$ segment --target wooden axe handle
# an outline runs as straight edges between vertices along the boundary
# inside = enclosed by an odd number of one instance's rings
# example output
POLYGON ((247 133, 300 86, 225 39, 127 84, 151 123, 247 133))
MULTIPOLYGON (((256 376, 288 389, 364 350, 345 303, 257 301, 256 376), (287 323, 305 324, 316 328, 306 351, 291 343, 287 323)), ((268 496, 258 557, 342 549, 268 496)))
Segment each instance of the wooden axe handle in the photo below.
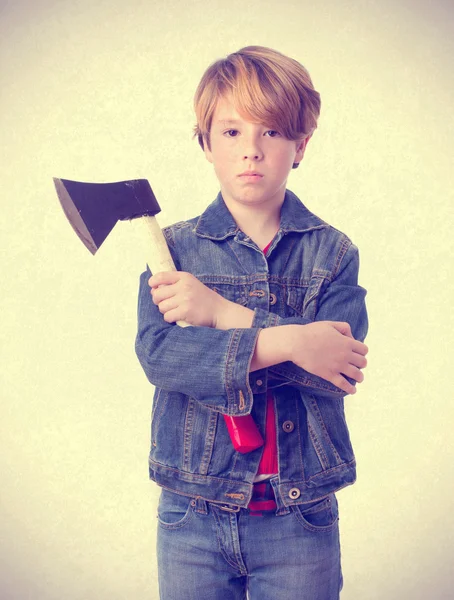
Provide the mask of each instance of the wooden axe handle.
MULTIPOLYGON (((152 273, 164 271, 176 271, 176 268, 167 245, 168 244, 155 216, 144 216, 138 219, 142 224, 146 244, 147 254, 147 263, 152 273)), ((177 321, 177 325, 181 327, 186 327, 191 325, 184 321, 177 321)))

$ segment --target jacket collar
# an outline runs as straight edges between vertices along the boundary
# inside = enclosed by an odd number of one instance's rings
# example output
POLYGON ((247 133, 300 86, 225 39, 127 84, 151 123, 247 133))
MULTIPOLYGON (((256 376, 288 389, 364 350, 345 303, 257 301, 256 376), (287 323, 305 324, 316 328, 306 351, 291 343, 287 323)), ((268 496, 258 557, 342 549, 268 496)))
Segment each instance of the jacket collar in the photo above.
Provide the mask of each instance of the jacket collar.
MULTIPOLYGON (((207 208, 198 219, 195 230, 197 235, 215 240, 223 240, 238 233, 239 229, 227 207, 220 192, 216 199, 207 208)), ((284 201, 281 211, 281 219, 279 231, 283 233, 294 232, 304 232, 316 229, 328 227, 328 224, 307 209, 297 197, 290 190, 286 190, 284 201)))

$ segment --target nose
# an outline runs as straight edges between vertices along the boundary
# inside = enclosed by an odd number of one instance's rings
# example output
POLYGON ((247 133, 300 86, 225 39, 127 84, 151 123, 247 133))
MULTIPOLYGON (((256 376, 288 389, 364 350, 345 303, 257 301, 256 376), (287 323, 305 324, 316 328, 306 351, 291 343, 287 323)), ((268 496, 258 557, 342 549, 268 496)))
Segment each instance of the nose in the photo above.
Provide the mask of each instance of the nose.
POLYGON ((263 152, 260 145, 258 141, 254 136, 249 138, 245 138, 244 142, 243 151, 243 155, 244 159, 257 161, 263 159, 263 152))

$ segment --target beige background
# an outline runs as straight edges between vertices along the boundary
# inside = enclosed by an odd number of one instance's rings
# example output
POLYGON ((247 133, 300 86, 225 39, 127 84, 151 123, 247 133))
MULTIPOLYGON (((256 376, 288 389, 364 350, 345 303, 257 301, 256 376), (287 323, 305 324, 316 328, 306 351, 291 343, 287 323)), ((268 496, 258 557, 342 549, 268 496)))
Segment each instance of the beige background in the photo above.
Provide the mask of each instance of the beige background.
POLYGON ((147 480, 147 456, 152 391, 134 355, 137 282, 144 265, 142 249, 127 222, 117 226, 95 258, 80 244, 61 211, 52 183, 52 176, 98 181, 148 177, 162 206, 161 225, 199 214, 217 193, 217 181, 192 136, 192 96, 201 74, 211 61, 250 43, 271 46, 300 60, 310 71, 323 103, 321 120, 300 169, 290 175, 289 185, 313 211, 350 235, 361 251, 361 282, 368 290, 370 364, 358 394, 347 401, 349 422, 359 464, 357 484, 339 493, 345 585, 342 600, 433 600, 452 597, 454 463, 452 370, 453 322, 452 244, 453 190, 453 9, 451 1, 397 0, 372 1, 232 0, 228 2, 117 0, 106 1, 2 0, 1 5, 1 295, 1 468, 0 595, 3 600, 141 600, 158 598, 154 546, 157 488, 147 480))

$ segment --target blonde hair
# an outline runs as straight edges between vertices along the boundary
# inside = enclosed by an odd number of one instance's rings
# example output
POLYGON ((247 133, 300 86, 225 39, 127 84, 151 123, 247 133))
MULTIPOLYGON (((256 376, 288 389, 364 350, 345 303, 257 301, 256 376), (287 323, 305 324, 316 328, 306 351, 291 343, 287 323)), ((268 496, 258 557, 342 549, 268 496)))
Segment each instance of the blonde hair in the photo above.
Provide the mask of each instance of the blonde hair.
POLYGON ((248 46, 213 63, 205 72, 197 88, 194 99, 194 105, 197 121, 193 131, 203 149, 205 140, 210 150, 210 132, 213 115, 219 98, 230 94, 234 105, 243 118, 271 127, 290 140, 301 140, 312 135, 317 126, 321 103, 320 94, 315 90, 308 71, 297 61, 269 48, 258 46, 248 46))

